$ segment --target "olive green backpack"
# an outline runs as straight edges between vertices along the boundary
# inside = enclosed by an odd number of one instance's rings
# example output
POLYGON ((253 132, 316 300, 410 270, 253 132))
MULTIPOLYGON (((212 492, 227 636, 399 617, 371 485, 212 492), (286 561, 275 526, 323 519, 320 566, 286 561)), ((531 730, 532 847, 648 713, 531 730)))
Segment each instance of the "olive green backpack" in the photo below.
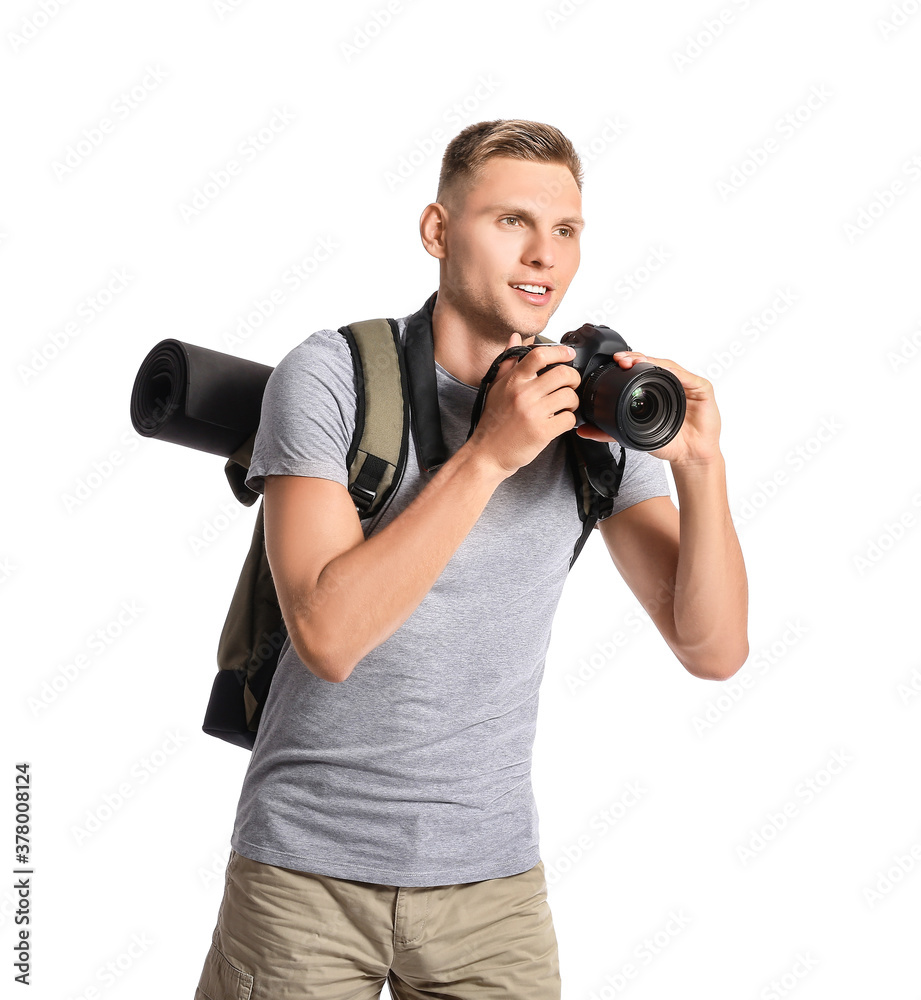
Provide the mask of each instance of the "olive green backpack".
MULTIPOLYGON (((378 319, 349 324, 339 330, 349 344, 354 367, 357 404, 355 429, 347 457, 349 491, 362 521, 377 514, 398 488, 405 467, 411 428, 421 470, 432 472, 446 460, 438 407, 431 324, 434 296, 410 319, 402 345, 396 320, 378 319)), ((208 734, 252 750, 260 720, 287 633, 266 554, 263 509, 260 502, 250 544, 218 644, 218 665, 202 729, 208 734)), ((623 471, 623 453, 618 466, 607 445, 578 437, 574 431, 567 432, 567 449, 583 531, 575 547, 570 567, 578 556, 596 521, 610 514, 623 471)), ((226 462, 225 473, 235 497, 248 507, 260 497, 245 485, 256 436, 255 432, 226 462)), ((537 336, 534 343, 553 344, 551 340, 537 336)))

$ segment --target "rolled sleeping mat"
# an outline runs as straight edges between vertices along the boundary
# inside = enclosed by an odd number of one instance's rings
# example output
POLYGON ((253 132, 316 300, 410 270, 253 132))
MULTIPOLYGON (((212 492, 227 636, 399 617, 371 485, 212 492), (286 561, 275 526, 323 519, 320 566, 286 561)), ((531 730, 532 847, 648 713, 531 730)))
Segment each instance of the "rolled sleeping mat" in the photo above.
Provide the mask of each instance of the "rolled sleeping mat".
POLYGON ((157 344, 144 359, 136 376, 131 395, 130 409, 132 424, 139 434, 229 458, 254 434, 260 421, 262 396, 272 367, 174 339, 166 339, 157 344))

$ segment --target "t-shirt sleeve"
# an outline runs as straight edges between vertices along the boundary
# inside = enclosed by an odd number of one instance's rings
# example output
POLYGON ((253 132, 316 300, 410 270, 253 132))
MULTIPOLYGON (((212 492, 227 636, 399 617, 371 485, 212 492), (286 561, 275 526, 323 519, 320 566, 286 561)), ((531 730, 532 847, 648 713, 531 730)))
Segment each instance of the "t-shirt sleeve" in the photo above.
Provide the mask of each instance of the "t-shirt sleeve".
MULTIPOLYGON (((614 499, 611 516, 643 500, 660 496, 669 497, 671 493, 665 471, 665 462, 647 452, 627 449, 623 475, 618 494, 614 499)), ((610 441, 609 446, 616 459, 620 457, 620 446, 610 441)))
POLYGON ((344 337, 335 330, 318 330, 289 352, 273 370, 267 381, 262 401, 260 421, 255 438, 252 457, 245 484, 255 492, 264 493, 264 477, 268 475, 293 475, 329 479, 348 487, 347 456, 356 419, 356 397, 350 349, 344 337))

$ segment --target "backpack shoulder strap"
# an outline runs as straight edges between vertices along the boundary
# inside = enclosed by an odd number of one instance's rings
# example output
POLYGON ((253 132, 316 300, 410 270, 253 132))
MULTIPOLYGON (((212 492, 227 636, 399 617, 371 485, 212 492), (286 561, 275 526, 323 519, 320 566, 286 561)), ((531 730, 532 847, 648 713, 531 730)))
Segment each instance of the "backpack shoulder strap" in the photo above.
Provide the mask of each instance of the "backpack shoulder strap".
MULTIPOLYGON (((347 340, 352 358, 357 402, 355 426, 347 458, 349 490, 361 518, 373 516, 399 484, 407 455, 409 431, 409 389, 403 350, 396 321, 392 319, 374 319, 350 324, 338 330, 347 340)), ((233 494, 243 505, 252 506, 259 495, 245 486, 256 435, 255 429, 225 463, 225 474, 233 494)))
POLYGON ((347 459, 350 493, 361 517, 369 517, 376 513, 399 485, 406 462, 409 436, 409 394, 405 362, 397 324, 394 319, 375 319, 349 324, 338 329, 348 342, 352 354, 357 402, 355 427, 347 459))

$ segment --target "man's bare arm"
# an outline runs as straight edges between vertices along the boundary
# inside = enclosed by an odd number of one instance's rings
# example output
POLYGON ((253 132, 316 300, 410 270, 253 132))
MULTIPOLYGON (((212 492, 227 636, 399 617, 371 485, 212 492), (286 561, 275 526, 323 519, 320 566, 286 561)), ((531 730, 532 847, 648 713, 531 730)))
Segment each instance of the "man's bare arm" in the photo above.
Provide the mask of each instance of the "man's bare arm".
POLYGON ((748 586, 743 558, 728 508, 724 464, 721 458, 705 465, 673 468, 679 496, 680 513, 668 497, 648 498, 601 522, 599 528, 616 567, 648 613, 680 662, 693 675, 708 679, 726 679, 740 668, 749 654, 747 635, 748 586))
POLYGON ((538 376, 537 372, 550 363, 572 357, 568 348, 556 345, 534 349, 519 362, 509 359, 500 366, 474 434, 437 472, 411 504, 378 533, 365 540, 353 502, 342 484, 320 479, 292 476, 265 477, 265 517, 266 549, 284 619, 295 650, 310 670, 326 680, 343 682, 362 658, 392 635, 417 608, 481 514, 498 485, 541 452, 551 440, 574 426, 579 376, 570 366, 558 365, 538 376))
POLYGON ((325 680, 342 682, 365 655, 392 635, 419 605, 479 517, 504 475, 472 449, 461 449, 440 468, 426 488, 386 527, 365 541, 355 506, 346 488, 337 482, 294 476, 268 476, 265 481, 265 515, 267 552, 285 622, 296 652, 310 670, 325 680))

